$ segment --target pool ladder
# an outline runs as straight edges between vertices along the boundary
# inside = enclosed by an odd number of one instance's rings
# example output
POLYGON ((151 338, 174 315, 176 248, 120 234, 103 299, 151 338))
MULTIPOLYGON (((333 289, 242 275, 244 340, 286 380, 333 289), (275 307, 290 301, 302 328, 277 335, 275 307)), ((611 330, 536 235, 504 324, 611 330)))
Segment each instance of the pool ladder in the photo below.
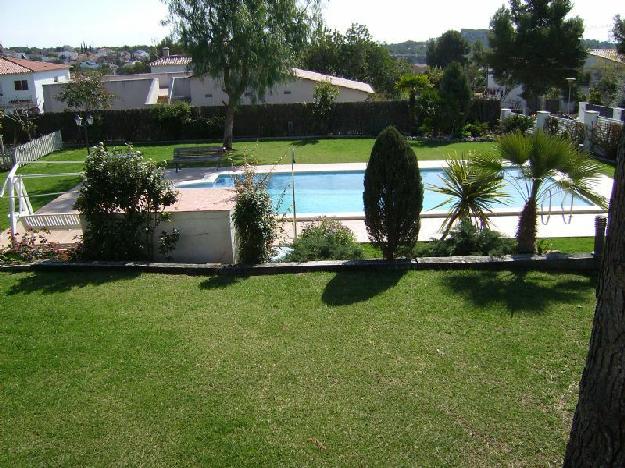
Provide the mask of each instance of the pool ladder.
MULTIPOLYGON (((565 193, 562 199, 561 208, 563 220, 566 225, 570 225, 572 222, 573 213, 574 197, 573 193, 570 194, 570 205, 568 211, 568 215, 564 205, 568 194, 565 193)), ((541 223, 546 226, 549 222, 552 214, 552 210, 553 194, 551 189, 548 190, 549 200, 549 207, 548 212, 546 218, 544 207, 545 202, 544 199, 541 203, 541 223)))

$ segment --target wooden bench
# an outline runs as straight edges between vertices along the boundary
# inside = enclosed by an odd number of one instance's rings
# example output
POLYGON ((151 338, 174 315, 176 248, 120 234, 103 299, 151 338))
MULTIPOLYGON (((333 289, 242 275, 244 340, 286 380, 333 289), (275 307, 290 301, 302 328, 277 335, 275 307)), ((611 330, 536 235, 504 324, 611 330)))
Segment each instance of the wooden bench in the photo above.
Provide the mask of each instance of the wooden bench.
POLYGON ((173 162, 174 162, 176 168, 176 172, 179 172, 181 163, 200 162, 211 162, 220 160, 225 154, 225 147, 207 146, 203 146, 201 147, 178 147, 174 148, 173 162))

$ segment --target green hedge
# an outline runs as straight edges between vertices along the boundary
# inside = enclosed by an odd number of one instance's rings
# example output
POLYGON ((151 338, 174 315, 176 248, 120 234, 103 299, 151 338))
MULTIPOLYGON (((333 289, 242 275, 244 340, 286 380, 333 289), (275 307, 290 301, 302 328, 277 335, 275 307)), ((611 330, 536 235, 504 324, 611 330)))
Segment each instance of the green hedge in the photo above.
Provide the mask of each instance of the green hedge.
MULTIPOLYGON (((89 132, 90 142, 134 142, 218 139, 222 136, 224 115, 222 107, 193 107, 183 120, 158 112, 156 108, 142 109, 101 111, 95 114, 95 121, 89 132)), ((240 107, 236 114, 234 133, 237 138, 261 138, 299 136, 312 136, 319 127, 315 125, 311 104, 265 104, 240 107)), ((330 133, 336 135, 359 135, 374 136, 389 125, 393 125, 406 134, 411 128, 407 101, 380 101, 378 102, 337 103, 329 122, 330 133)), ((65 143, 82 143, 82 131, 75 125, 73 112, 43 114, 37 117, 37 134, 44 134, 61 129, 65 143)), ((499 117, 500 107, 498 101, 473 101, 469 116, 470 121, 494 123, 499 117)), ((6 119, 3 123, 6 143, 24 140, 10 120, 6 119)))

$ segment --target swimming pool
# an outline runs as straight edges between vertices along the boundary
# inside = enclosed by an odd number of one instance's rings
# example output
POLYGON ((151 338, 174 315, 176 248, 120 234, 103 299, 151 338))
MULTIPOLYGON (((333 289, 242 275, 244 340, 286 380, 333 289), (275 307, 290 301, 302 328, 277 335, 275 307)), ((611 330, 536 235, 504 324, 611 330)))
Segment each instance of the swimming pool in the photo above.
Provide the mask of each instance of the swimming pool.
MULTIPOLYGON (((360 214, 364 212, 363 200, 364 170, 351 170, 347 171, 335 171, 295 172, 295 201, 298 215, 348 214, 360 214)), ((273 201, 279 212, 286 214, 292 213, 292 176, 290 172, 275 172, 269 175, 268 190, 273 201)), ((421 173, 425 189, 423 205, 423 212, 430 211, 446 200, 447 196, 428 189, 428 185, 441 186, 442 168, 421 168, 421 173)), ((510 197, 493 205, 493 209, 506 209, 520 211, 524 203, 524 199, 518 188, 518 170, 510 168, 505 170, 505 191, 510 197)), ((219 174, 213 181, 203 180, 179 183, 178 188, 192 189, 232 188, 237 174, 219 174)), ((561 205, 568 209, 571 204, 571 195, 560 192, 553 194, 551 203, 554 209, 560 209, 561 205)), ((593 206, 587 201, 574 196, 572 206, 581 207, 593 206)), ((435 211, 445 211, 445 205, 435 211)))

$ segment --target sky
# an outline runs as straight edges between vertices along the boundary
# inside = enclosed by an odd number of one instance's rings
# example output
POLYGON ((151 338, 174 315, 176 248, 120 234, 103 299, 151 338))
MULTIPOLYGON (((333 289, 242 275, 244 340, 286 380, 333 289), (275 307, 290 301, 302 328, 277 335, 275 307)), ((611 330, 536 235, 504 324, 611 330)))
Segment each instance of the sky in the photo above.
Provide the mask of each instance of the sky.
MULTIPOLYGON (((117 46, 143 44, 155 44, 168 33, 168 28, 159 24, 167 15, 167 7, 159 0, 0 0, 0 41, 5 47, 20 46, 40 47, 69 45, 78 46, 83 42, 95 46, 117 46)), ((386 0, 382 1, 364 0, 325 0, 324 17, 329 27, 344 31, 354 22, 367 25, 374 38, 381 42, 402 42, 409 39, 419 41, 438 36, 447 29, 476 28, 488 28, 490 19, 496 10, 503 4, 505 0, 386 0)), ((613 17, 617 14, 625 15, 625 0, 575 0, 574 14, 583 18, 586 26, 585 37, 608 41, 613 17)))

